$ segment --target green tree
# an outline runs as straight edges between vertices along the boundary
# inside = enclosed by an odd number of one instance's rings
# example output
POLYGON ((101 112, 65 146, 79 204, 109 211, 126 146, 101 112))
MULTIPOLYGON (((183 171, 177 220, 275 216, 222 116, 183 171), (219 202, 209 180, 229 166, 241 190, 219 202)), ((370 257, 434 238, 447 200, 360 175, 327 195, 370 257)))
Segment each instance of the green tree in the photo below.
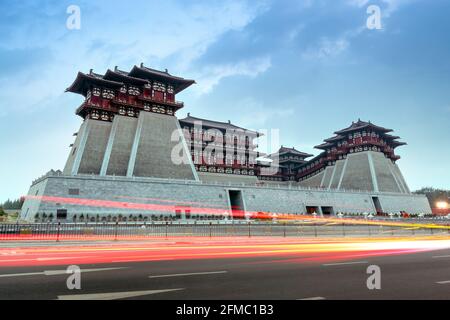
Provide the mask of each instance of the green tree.
POLYGON ((20 210, 22 207, 24 200, 22 197, 21 199, 11 200, 9 199, 2 204, 0 204, 5 210, 20 210))

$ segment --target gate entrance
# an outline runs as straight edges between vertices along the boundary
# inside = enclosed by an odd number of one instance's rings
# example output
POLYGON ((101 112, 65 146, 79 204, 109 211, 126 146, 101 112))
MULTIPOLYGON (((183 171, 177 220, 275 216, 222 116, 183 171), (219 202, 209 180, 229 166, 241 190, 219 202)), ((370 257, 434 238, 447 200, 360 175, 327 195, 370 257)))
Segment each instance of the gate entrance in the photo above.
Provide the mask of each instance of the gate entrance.
POLYGON ((325 215, 334 215, 334 211, 333 207, 321 207, 322 211, 322 214, 325 215))
POLYGON ((233 219, 244 219, 245 217, 244 211, 245 211, 243 199, 241 190, 230 190, 228 191, 231 209, 233 219))
POLYGON ((376 210, 377 215, 381 215, 383 212, 383 211, 380 201, 378 197, 372 197, 372 199, 374 206, 376 210))
POLYGON ((320 211, 318 206, 306 206, 307 215, 308 214, 314 214, 312 213, 320 214, 320 211))

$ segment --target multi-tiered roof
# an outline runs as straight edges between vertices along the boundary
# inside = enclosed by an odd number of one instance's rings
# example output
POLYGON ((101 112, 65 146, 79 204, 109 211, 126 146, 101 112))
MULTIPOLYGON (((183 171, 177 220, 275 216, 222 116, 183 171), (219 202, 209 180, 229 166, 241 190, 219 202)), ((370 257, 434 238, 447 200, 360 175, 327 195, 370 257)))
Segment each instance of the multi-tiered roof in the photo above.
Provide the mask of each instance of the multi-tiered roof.
POLYGON ((260 176, 261 180, 288 181, 292 181, 296 179, 296 175, 299 167, 304 164, 308 161, 306 159, 313 156, 312 154, 305 153, 294 148, 290 148, 283 146, 275 153, 268 155, 267 158, 272 160, 272 163, 270 164, 273 168, 278 170, 276 174, 272 174, 265 177, 262 173, 260 176))
POLYGON ((394 150, 400 146, 406 145, 406 143, 399 141, 400 137, 389 134, 394 130, 375 125, 370 122, 366 122, 359 119, 357 122, 353 122, 349 127, 335 132, 335 136, 325 139, 323 143, 315 147, 323 152, 300 167, 298 175, 299 179, 304 179, 314 175, 329 165, 333 165, 335 161, 345 159, 348 154, 366 151, 374 151, 383 153, 394 162, 401 158, 396 155, 394 150))
POLYGON ((240 127, 231 123, 231 121, 223 122, 209 120, 192 116, 188 113, 186 118, 179 120, 184 132, 185 137, 190 146, 193 161, 197 170, 201 172, 256 176, 256 158, 260 155, 256 150, 257 146, 254 142, 254 139, 260 136, 258 132, 240 127))
POLYGON ((108 70, 104 75, 95 73, 92 70, 87 74, 79 72, 74 82, 66 91, 80 94, 86 97, 86 101, 77 109, 76 113, 84 118, 89 117, 98 120, 111 121, 115 114, 127 116, 137 116, 141 110, 169 115, 173 115, 184 106, 182 102, 176 102, 175 95, 195 83, 195 81, 171 75, 167 70, 163 72, 154 69, 148 68, 142 64, 139 66, 134 66, 130 72, 119 70, 117 67, 113 70, 108 70))

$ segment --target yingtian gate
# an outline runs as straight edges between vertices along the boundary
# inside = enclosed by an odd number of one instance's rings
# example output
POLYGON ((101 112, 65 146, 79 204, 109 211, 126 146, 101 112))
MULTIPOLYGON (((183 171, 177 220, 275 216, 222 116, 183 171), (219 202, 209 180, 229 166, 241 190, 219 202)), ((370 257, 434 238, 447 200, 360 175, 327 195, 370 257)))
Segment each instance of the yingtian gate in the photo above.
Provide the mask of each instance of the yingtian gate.
POLYGON ((84 101, 75 111, 82 120, 63 170, 52 170, 32 183, 22 210, 22 218, 31 221, 51 216, 64 221, 77 221, 81 216, 89 221, 106 221, 122 219, 151 219, 158 217, 190 219, 229 218, 236 212, 264 212, 302 215, 314 212, 333 215, 339 213, 356 214, 365 212, 375 214, 408 212, 413 213, 432 213, 426 197, 412 194, 397 163, 400 158, 394 151, 405 144, 391 129, 360 120, 339 131, 316 147, 320 152, 317 156, 283 146, 276 153, 267 155, 259 152, 257 142, 262 133, 241 127, 228 121, 223 122, 195 117, 190 114, 184 119, 177 119, 177 112, 185 106, 175 96, 196 82, 172 75, 167 71, 154 70, 141 64, 128 72, 115 68, 103 74, 80 72, 66 91, 83 96, 84 101))

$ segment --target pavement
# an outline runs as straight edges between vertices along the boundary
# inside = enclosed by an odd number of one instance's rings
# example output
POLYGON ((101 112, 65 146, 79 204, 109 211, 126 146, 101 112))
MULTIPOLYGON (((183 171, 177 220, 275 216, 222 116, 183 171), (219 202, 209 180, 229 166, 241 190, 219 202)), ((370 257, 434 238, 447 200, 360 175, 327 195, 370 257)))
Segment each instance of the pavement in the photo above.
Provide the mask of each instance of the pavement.
POLYGON ((199 299, 214 300, 242 299, 255 300, 282 300, 399 299, 450 299, 450 238, 429 238, 375 240, 369 239, 346 240, 288 239, 234 239, 210 240, 200 239, 118 243, 109 242, 101 243, 40 244, 36 246, 26 245, 5 247, 0 244, 0 300, 36 299, 41 300, 116 300, 120 299, 195 300, 199 299), (65 271, 70 264, 77 264, 81 269, 81 290, 69 290, 66 283, 69 276, 65 271), (368 268, 373 264, 381 269, 381 290, 369 290, 367 286, 368 268))

